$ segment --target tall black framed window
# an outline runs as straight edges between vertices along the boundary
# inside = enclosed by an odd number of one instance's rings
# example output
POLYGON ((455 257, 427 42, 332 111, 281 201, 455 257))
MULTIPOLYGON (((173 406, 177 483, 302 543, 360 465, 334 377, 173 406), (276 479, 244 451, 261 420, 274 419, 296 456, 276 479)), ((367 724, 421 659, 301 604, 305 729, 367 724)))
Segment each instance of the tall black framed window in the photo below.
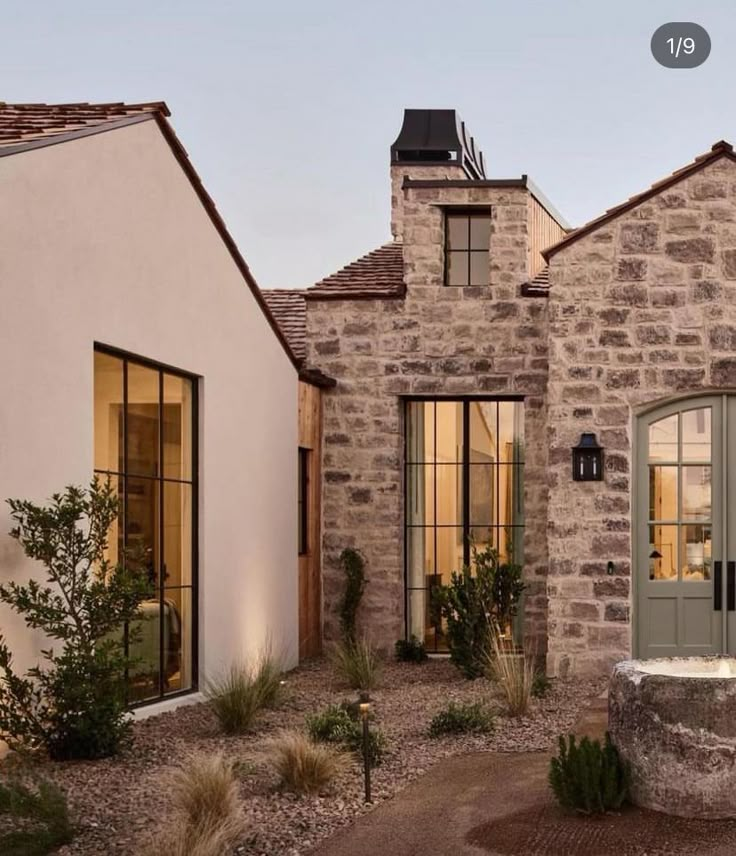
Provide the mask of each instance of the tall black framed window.
POLYGON ((309 471, 310 451, 305 448, 299 448, 298 453, 298 549, 299 555, 307 554, 309 548, 309 471))
POLYGON ((121 513, 110 539, 110 560, 118 561, 128 549, 143 561, 155 593, 141 605, 141 620, 136 622, 135 633, 126 633, 131 655, 137 662, 129 676, 129 700, 132 705, 152 702, 170 695, 195 690, 197 685, 197 383, 193 376, 99 346, 94 352, 94 403, 95 473, 111 480, 120 498, 121 513))
POLYGON ((491 215, 487 209, 479 211, 456 211, 448 210, 445 215, 445 284, 449 286, 487 286, 490 282, 490 249, 491 215))
POLYGON ((424 640, 429 650, 445 650, 444 628, 433 608, 432 591, 449 580, 451 574, 470 562, 472 543, 481 546, 490 543, 497 551, 501 562, 521 563, 524 521, 523 508, 523 401, 466 398, 407 400, 405 404, 405 522, 406 632, 424 640))

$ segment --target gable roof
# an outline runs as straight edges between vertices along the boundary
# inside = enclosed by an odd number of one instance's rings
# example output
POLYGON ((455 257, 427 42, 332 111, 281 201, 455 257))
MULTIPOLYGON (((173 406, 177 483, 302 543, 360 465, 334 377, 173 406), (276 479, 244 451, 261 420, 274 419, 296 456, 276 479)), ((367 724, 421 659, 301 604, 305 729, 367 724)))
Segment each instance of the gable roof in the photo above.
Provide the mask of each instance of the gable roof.
POLYGON ((164 101, 135 104, 112 103, 96 104, 85 103, 56 105, 36 104, 10 104, 0 101, 0 157, 10 156, 59 143, 63 143, 96 133, 111 131, 130 124, 145 121, 155 121, 185 174, 267 321, 293 365, 298 369, 300 363, 270 310, 256 281, 184 148, 167 119, 171 114, 164 101))
POLYGON ((43 139, 81 129, 94 127, 133 116, 139 116, 143 114, 159 114, 164 117, 172 115, 164 101, 133 104, 115 103, 93 104, 85 103, 52 105, 39 103, 29 103, 11 104, 0 102, 0 146, 31 140, 43 139))
POLYGON ((402 243, 392 242, 383 245, 344 267, 339 271, 321 280, 303 293, 306 299, 334 300, 353 299, 391 299, 404 298, 406 291, 404 280, 402 243))
POLYGON ((295 356, 301 361, 306 358, 306 304, 303 290, 293 289, 263 289, 262 293, 270 310, 284 334, 295 356))
POLYGON ((522 284, 521 289, 521 296, 526 297, 548 297, 550 288, 549 283, 549 266, 547 265, 532 279, 522 284))
POLYGON ((567 235, 557 243, 549 247, 542 252, 543 257, 548 260, 561 250, 615 218, 685 179, 724 156, 736 162, 736 155, 731 144, 726 141, 722 140, 713 145, 710 151, 695 158, 695 160, 652 185, 646 190, 631 197, 622 203, 609 209, 602 215, 590 221, 567 235))

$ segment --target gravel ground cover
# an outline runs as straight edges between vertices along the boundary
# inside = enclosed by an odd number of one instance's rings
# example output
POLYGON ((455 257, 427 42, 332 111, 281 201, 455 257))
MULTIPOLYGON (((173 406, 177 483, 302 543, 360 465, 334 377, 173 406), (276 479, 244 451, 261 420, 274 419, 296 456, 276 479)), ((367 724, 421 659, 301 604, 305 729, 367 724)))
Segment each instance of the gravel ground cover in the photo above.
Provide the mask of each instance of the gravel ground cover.
MULTIPOLYGON (((280 792, 263 756, 263 740, 284 728, 302 728, 306 716, 356 694, 336 684, 325 661, 305 664, 288 675, 283 702, 278 709, 264 712, 253 734, 229 738, 219 733, 216 720, 207 704, 188 706, 135 724, 133 745, 122 757, 102 761, 66 763, 38 762, 39 770, 66 789, 79 831, 74 843, 58 852, 63 856, 101 854, 134 854, 168 812, 166 789, 160 776, 191 750, 220 750, 237 762, 249 831, 236 852, 256 856, 300 856, 356 816, 371 809, 363 803, 362 765, 357 758, 328 794, 306 798, 280 792)), ((387 799, 442 758, 468 752, 487 751, 510 752, 548 750, 560 733, 568 732, 588 702, 603 689, 604 682, 553 681, 545 698, 535 700, 529 716, 519 719, 505 718, 498 689, 486 680, 467 682, 447 660, 434 660, 422 665, 386 663, 382 685, 372 693, 376 727, 382 728, 388 740, 388 753, 382 765, 373 771, 373 806, 387 799), (494 734, 429 738, 429 719, 449 702, 484 701, 498 714, 494 734)))

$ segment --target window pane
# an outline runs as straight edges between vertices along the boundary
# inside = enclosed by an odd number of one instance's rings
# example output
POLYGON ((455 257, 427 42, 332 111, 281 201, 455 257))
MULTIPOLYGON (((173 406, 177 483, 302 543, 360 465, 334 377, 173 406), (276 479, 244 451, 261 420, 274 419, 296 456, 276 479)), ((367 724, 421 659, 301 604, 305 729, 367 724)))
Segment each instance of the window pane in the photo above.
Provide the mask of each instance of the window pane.
POLYGON ((144 570, 152 584, 158 585, 159 577, 160 546, 159 529, 159 482, 152 479, 126 478, 126 512, 127 526, 126 537, 128 554, 132 563, 144 570))
POLYGON ((437 572, 441 577, 443 583, 448 583, 451 572, 461 570, 463 563, 463 529, 459 527, 438 527, 436 531, 437 544, 436 565, 437 572))
POLYGON ((469 254, 466 252, 449 252, 448 259, 448 275, 447 284, 453 286, 465 286, 469 284, 469 254))
POLYGON ((119 502, 119 511, 117 519, 113 521, 108 534, 108 547, 103 557, 113 566, 124 561, 124 493, 123 486, 124 480, 122 476, 112 475, 98 475, 99 479, 103 485, 109 480, 110 485, 119 502))
POLYGON ((652 524, 649 528, 650 535, 649 554, 649 571, 651 580, 669 580, 677 578, 678 556, 678 527, 674 525, 665 526, 652 524))
POLYGON ((409 465, 407 473, 407 525, 433 525, 435 521, 435 469, 432 464, 426 465, 409 465))
POLYGON ((129 630, 129 655, 135 662, 129 674, 129 699, 131 703, 139 702, 159 696, 161 691, 160 658, 160 602, 156 597, 143 602, 140 607, 140 619, 131 623, 129 630))
POLYGON ((164 374, 163 387, 164 402, 163 407, 163 453, 164 459, 163 474, 165 478, 191 480, 192 444, 192 381, 173 375, 164 374))
POLYGON ((470 248, 476 250, 489 250, 490 244, 490 233, 491 221, 490 217, 484 216, 474 216, 470 218, 470 248))
POLYGON ((461 466, 449 465, 437 465, 435 470, 436 476, 436 522, 440 525, 462 525, 463 519, 463 471, 461 466))
POLYGON ((498 489, 497 512, 497 521, 499 525, 506 527, 523 525, 523 485, 522 481, 523 467, 519 465, 502 465, 497 468, 498 489))
POLYGON ((431 583, 431 579, 435 574, 434 539, 435 528, 418 528, 414 527, 407 530, 407 584, 409 588, 427 588, 431 583))
POLYGON ((407 407, 407 459, 409 463, 429 461, 434 460, 434 429, 435 407, 434 402, 408 402, 407 407))
POLYGON ((523 405, 519 402, 499 402, 498 406, 499 420, 499 457, 501 462, 508 463, 518 463, 523 461, 523 405))
POLYGON ((649 461, 669 461, 676 462, 678 458, 677 448, 678 440, 678 415, 674 414, 651 424, 649 428, 649 461))
POLYGON ((155 476, 159 475, 159 372, 133 363, 128 363, 128 410, 127 421, 128 443, 128 472, 132 474, 155 476))
POLYGON ((94 352, 94 465, 96 469, 123 472, 123 460, 123 360, 101 352, 94 352))
POLYGON ((678 466, 649 466, 649 520, 669 520, 676 521, 678 517, 678 466))
POLYGON ((163 686, 164 693, 190 689, 192 685, 192 641, 191 637, 192 619, 192 590, 188 588, 165 590, 163 602, 163 661, 164 665, 163 686))
POLYGON ((497 423, 498 405, 494 402, 472 402, 469 406, 470 430, 470 463, 491 463, 498 461, 497 436, 497 423))
POLYGON ((711 579, 711 559, 712 551, 711 530, 710 526, 700 525, 684 525, 680 527, 681 547, 682 579, 687 581, 706 580, 711 579))
POLYGON ((467 216, 455 215, 447 215, 447 246, 448 250, 453 250, 468 249, 469 231, 469 219, 467 216))
POLYGON ((473 464, 470 468, 470 518, 469 522, 471 526, 491 526, 496 522, 498 517, 496 503, 496 482, 497 474, 495 465, 473 464))
POLYGON ((711 408, 700 408, 682 413, 682 461, 710 461, 711 453, 711 408))
POLYGON ((436 447, 437 461, 444 463, 462 463, 463 457, 463 407, 462 402, 452 401, 437 401, 436 406, 436 447))
POLYGON ((164 586, 173 586, 192 585, 192 485, 177 482, 163 482, 163 503, 163 565, 164 569, 163 580, 164 586))
POLYGON ((472 286, 485 286, 490 284, 490 267, 489 254, 486 252, 480 252, 474 251, 469 254, 470 262, 470 271, 469 284, 472 286))
POLYGON ((683 466, 682 471, 682 520, 705 520, 711 517, 711 466, 683 466))

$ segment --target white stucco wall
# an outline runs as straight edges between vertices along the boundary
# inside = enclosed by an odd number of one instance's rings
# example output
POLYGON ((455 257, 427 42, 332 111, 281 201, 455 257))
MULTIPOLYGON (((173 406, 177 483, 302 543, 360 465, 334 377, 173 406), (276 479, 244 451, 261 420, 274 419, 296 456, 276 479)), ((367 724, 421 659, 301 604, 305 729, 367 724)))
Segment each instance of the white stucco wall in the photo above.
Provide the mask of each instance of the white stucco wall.
MULTIPOLYGON (((13 497, 43 500, 69 483, 88 484, 93 468, 93 344, 99 342, 200 375, 200 682, 237 657, 254 655, 268 639, 294 664, 298 653, 296 514, 297 374, 155 122, 150 121, 0 159, 0 499, 13 497)), ((0 508, 0 580, 27 578, 35 569, 6 533, 12 524, 5 503, 0 508)), ((39 642, 17 616, 0 607, 0 627, 12 643, 18 665, 27 666, 37 658, 39 642)))

